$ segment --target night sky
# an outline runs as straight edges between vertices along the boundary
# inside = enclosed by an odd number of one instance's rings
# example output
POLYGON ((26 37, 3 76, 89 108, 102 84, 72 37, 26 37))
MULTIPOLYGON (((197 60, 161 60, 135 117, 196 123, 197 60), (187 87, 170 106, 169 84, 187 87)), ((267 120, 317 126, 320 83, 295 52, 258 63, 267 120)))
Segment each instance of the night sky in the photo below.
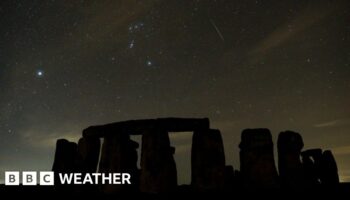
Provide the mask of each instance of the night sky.
MULTIPOLYGON (((55 142, 59 137, 77 141, 83 129, 91 125, 134 119, 165 117, 210 117, 211 127, 220 129, 223 136, 227 163, 239 168, 238 156, 241 131, 246 128, 267 127, 272 131, 275 143, 279 132, 292 129, 302 134, 306 148, 320 147, 333 150, 337 161, 342 181, 350 181, 350 1, 303 1, 287 0, 283 1, 239 0, 215 1, 167 0, 1 0, 0 8, 0 178, 2 183, 5 170, 50 170, 52 166, 55 142)), ((180 183, 190 183, 190 150, 192 133, 181 133, 171 135, 171 142, 176 148, 176 158, 180 183)))

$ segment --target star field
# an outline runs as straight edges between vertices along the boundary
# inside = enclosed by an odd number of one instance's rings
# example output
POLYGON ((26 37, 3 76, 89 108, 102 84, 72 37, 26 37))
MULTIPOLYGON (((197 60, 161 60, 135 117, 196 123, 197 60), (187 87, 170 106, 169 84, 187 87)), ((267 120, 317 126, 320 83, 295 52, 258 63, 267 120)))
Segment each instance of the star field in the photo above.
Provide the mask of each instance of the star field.
MULTIPOLYGON (((131 119, 167 117, 210 117, 212 127, 222 130, 227 163, 239 168, 238 146, 241 131, 246 128, 263 127, 270 128, 275 138, 280 131, 293 130, 302 133, 307 148, 320 147, 333 150, 338 163, 342 181, 350 181, 350 78, 350 45, 349 2, 345 1, 271 1, 250 0, 244 1, 205 0, 201 1, 153 0, 146 1, 136 0, 86 0, 76 1, 64 0, 38 1, 3 0, 0 4, 0 37, 0 171, 11 170, 51 170, 55 140, 65 138, 76 141, 81 136, 81 130, 91 125, 131 119)), ((180 183, 188 183, 190 174, 190 150, 191 134, 172 135, 171 142, 176 148, 176 157, 180 183)))

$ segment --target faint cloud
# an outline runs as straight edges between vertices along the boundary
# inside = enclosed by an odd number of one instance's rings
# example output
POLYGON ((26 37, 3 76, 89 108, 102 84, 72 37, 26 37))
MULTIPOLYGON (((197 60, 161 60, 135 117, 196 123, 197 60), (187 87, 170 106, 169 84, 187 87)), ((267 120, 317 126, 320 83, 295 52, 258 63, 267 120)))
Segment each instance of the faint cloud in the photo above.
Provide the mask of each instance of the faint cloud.
POLYGON ((21 136, 22 144, 26 144, 34 147, 43 148, 54 148, 57 140, 63 138, 68 140, 71 141, 77 142, 78 140, 81 136, 81 130, 78 128, 56 128, 42 130, 35 128, 29 128, 23 131, 22 130, 21 136))
MULTIPOLYGON (((350 146, 342 146, 333 148, 332 149, 333 154, 338 155, 346 155, 350 154, 350 146)), ((349 174, 350 176, 350 173, 349 174)))
POLYGON ((336 121, 332 121, 319 124, 314 125, 314 127, 320 128, 324 127, 328 127, 335 126, 337 123, 337 119, 336 121))
POLYGON ((315 126, 313 127, 319 128, 332 127, 344 125, 350 124, 350 118, 346 118, 342 119, 338 119, 331 121, 326 122, 313 125, 315 126))
POLYGON ((350 182, 350 170, 344 170, 339 173, 340 182, 350 182))
POLYGON ((243 121, 227 120, 223 120, 221 121, 216 121, 211 124, 211 126, 215 128, 216 129, 217 129, 225 131, 229 131, 234 129, 238 127, 236 126, 243 121))
POLYGON ((343 176, 341 175, 339 176, 340 182, 350 182, 350 175, 347 175, 343 176))
POLYGON ((254 47, 251 52, 252 60, 254 62, 256 62, 264 56, 271 50, 280 46, 284 44, 297 35, 316 23, 320 21, 331 14, 335 9, 328 6, 324 5, 320 6, 309 7, 304 10, 292 20, 286 23, 275 30, 269 34, 254 47))

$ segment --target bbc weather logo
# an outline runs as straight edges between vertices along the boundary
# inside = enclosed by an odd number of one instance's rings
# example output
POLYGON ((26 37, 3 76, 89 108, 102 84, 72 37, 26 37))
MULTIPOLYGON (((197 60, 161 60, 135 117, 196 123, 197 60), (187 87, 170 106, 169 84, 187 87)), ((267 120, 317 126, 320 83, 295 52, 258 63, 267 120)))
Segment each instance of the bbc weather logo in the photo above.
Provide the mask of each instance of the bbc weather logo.
POLYGON ((40 172, 38 176, 38 173, 34 171, 25 171, 21 173, 17 171, 8 171, 6 172, 5 173, 5 185, 13 186, 17 186, 20 185, 20 182, 24 185, 28 186, 33 185, 38 185, 36 184, 50 186, 54 185, 54 172, 40 172))
MULTIPOLYGON (((131 184, 131 175, 128 173, 68 173, 58 173, 58 182, 61 184, 75 184, 79 185, 84 184, 96 184, 94 185, 103 184, 118 184, 116 185, 125 184, 131 184)), ((49 186, 53 186, 55 181, 54 180, 55 176, 54 172, 48 171, 42 171, 38 172, 32 171, 25 171, 21 172, 15 171, 6 171, 5 174, 5 185, 13 186, 17 186, 21 184, 25 186, 36 185, 49 186)))

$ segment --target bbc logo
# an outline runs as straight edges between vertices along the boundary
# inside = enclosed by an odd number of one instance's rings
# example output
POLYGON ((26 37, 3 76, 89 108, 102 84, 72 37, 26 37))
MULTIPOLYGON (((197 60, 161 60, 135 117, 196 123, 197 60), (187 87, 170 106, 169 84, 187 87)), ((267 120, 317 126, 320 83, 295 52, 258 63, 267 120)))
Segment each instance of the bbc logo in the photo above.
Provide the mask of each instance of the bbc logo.
POLYGON ((9 171, 5 172, 5 185, 13 186, 20 185, 20 180, 22 180, 22 185, 29 185, 27 186, 34 185, 38 185, 36 184, 47 186, 54 185, 54 172, 48 172, 50 171, 44 172, 40 172, 38 178, 38 173, 34 171, 25 171, 21 173, 17 171, 9 171))

